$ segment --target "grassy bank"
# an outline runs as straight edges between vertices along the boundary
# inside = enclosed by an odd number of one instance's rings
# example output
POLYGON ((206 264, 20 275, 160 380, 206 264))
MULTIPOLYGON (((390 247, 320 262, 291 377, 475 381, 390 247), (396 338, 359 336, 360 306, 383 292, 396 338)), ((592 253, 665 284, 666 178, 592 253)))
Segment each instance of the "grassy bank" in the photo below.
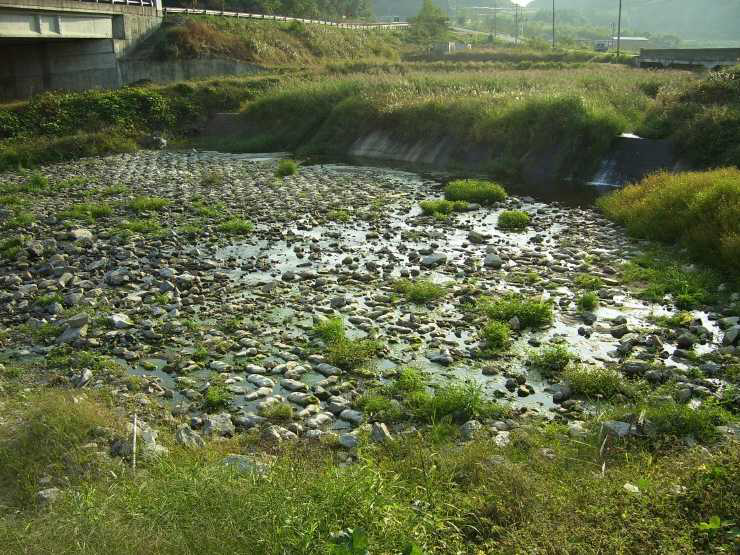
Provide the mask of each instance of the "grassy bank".
POLYGON ((698 166, 713 167, 733 165, 740 166, 740 65, 723 71, 711 73, 705 78, 692 84, 685 88, 661 87, 656 90, 656 103, 651 107, 640 133, 648 137, 673 137, 682 156, 698 166))
POLYGON ((303 24, 299 22, 281 23, 210 16, 183 17, 169 16, 162 27, 142 46, 137 56, 163 61, 203 58, 227 58, 269 66, 314 64, 337 60, 379 59, 398 60, 401 41, 399 33, 373 30, 362 31, 303 24))
POLYGON ((675 174, 661 173, 647 177, 642 182, 627 187, 600 199, 599 204, 607 216, 626 226, 629 232, 635 236, 679 245, 687 248, 697 259, 735 275, 740 271, 740 171, 736 167, 711 171, 675 174))
MULTIPOLYGON (((5 399, 1 412, 13 429, 4 428, 0 459, 1 497, 4 517, 0 522, 0 544, 8 553, 193 553, 358 553, 345 545, 366 543, 370 553, 399 553, 413 545, 422 553, 732 553, 740 492, 735 478, 740 470, 740 450, 732 443, 706 450, 685 448, 670 440, 657 450, 639 441, 600 442, 597 422, 587 435, 572 440, 563 426, 523 427, 512 432, 512 441, 502 448, 484 436, 461 445, 455 428, 439 423, 421 434, 381 444, 362 441, 354 463, 339 466, 341 451, 325 443, 270 446, 259 455, 252 452, 261 441, 250 433, 190 451, 174 445, 168 432, 159 436, 170 452, 154 459, 142 457, 135 475, 126 461, 105 455, 106 445, 122 431, 120 418, 91 393, 75 394, 36 391, 24 393, 22 402, 5 399), (17 483, 20 476, 33 490, 39 477, 54 485, 65 475, 69 479, 55 502, 44 507, 17 483), (225 455, 246 452, 254 471, 223 464, 225 455)), ((711 426, 709 419, 688 412, 678 427, 665 420, 669 434, 711 426)))
POLYGON ((276 78, 256 77, 249 79, 222 79, 162 86, 133 87, 114 90, 93 90, 73 93, 55 92, 40 94, 29 101, 0 108, 0 171, 20 167, 32 167, 39 164, 96 155, 130 151, 145 145, 147 137, 154 133, 168 136, 187 135, 197 131, 211 114, 219 111, 236 110, 245 102, 276 83, 276 78))
POLYGON ((460 160, 469 149, 480 147, 491 155, 490 170, 517 175, 529 158, 556 157, 563 172, 576 173, 590 170, 609 146, 615 134, 639 127, 653 100, 648 91, 664 84, 681 85, 691 78, 685 74, 673 72, 653 74, 625 68, 592 66, 555 72, 544 70, 504 70, 489 74, 470 71, 455 71, 445 74, 423 71, 400 76, 356 74, 338 78, 296 82, 269 92, 247 106, 244 118, 250 122, 248 133, 238 147, 247 150, 299 149, 302 153, 343 154, 354 141, 368 132, 379 129, 406 141, 448 139, 459 145, 460 160))

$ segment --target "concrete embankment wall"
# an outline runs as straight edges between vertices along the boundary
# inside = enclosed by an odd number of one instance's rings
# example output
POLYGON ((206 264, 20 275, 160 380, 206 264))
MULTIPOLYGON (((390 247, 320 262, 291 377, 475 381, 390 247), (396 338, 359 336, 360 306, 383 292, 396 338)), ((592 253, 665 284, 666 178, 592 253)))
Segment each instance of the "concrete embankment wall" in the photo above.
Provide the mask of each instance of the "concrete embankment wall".
POLYGON ((227 59, 211 59, 164 62, 153 62, 145 60, 124 60, 119 61, 121 83, 125 85, 144 80, 160 83, 223 76, 236 76, 249 75, 264 71, 261 67, 256 65, 227 59))
MULTIPOLYGON (((623 134, 615 139, 593 175, 571 177, 565 150, 555 147, 542 151, 531 151, 518 161, 511 161, 519 167, 514 168, 523 182, 532 185, 540 185, 557 182, 565 178, 574 177, 578 180, 601 186, 620 186, 637 181, 649 174, 661 170, 675 171, 690 169, 678 159, 670 140, 651 140, 623 134)), ((491 172, 496 164, 497 154, 489 144, 462 144, 450 137, 412 140, 401 138, 383 130, 373 130, 357 138, 344 153, 349 157, 407 163, 435 169, 463 169, 470 171, 491 172)), ((217 114, 204 131, 204 135, 222 138, 230 136, 248 139, 250 135, 260 135, 260 129, 253 129, 243 114, 217 114)))

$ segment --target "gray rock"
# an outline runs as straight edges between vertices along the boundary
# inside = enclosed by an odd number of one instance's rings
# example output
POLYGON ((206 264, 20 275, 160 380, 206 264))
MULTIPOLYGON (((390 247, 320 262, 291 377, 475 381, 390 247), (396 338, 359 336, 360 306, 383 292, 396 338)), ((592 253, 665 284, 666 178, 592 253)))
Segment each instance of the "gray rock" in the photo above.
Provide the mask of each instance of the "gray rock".
POLYGON ((677 340, 677 344, 678 348, 683 349, 691 349, 697 341, 697 338, 693 335, 689 333, 684 333, 679 336, 677 340))
POLYGON ((726 346, 740 345, 740 325, 735 325, 727 329, 723 338, 723 345, 726 346))
POLYGON ((387 427, 384 423, 376 422, 372 424, 371 439, 374 441, 380 443, 388 442, 393 440, 393 438, 389 431, 387 427))
POLYGON ((473 439, 477 433, 479 433, 482 428, 482 424, 476 420, 470 420, 461 426, 460 430, 462 439, 466 441, 469 441, 473 439))
POLYGON ((434 268, 441 265, 445 264, 447 261, 447 256, 443 254, 435 253, 422 257, 420 264, 425 268, 434 268))
POLYGON ((488 268, 496 269, 500 269, 503 265, 503 261, 500 256, 494 253, 490 253, 485 256, 484 262, 484 266, 488 268))
POLYGON ((607 435, 618 438, 625 438, 634 433, 634 427, 630 424, 626 422, 607 420, 602 423, 602 431, 607 435))
POLYGON ((80 328, 89 324, 89 315, 85 313, 80 313, 66 320, 67 327, 76 328, 80 328))
POLYGON ((80 242, 92 242, 94 237, 91 231, 86 229, 78 228, 79 229, 74 229, 69 232, 69 236, 73 241, 80 242))
POLYGON ((626 324, 619 324, 611 329, 611 335, 616 338, 619 339, 631 332, 626 324))
POLYGON ((179 444, 189 448, 199 448, 204 447, 205 443, 199 434, 186 424, 179 426, 175 434, 175 441, 179 444))
POLYGON ((488 237, 484 234, 474 231, 470 231, 467 237, 468 241, 473 244, 483 244, 488 241, 488 237))
POLYGON ((36 494, 36 499, 39 504, 44 505, 49 505, 53 503, 58 499, 61 494, 61 490, 55 487, 39 490, 36 494))
POLYGON ((126 329, 132 327, 134 324, 127 314, 119 313, 115 313, 108 316, 107 321, 109 325, 115 329, 126 329))
POLYGON ((87 336, 87 325, 85 325, 81 327, 67 327, 63 333, 56 339, 56 344, 66 344, 73 343, 87 336))
POLYGON ((353 449, 355 448, 360 444, 356 436, 351 434, 341 434, 338 439, 339 445, 346 449, 353 449))
POLYGON ((229 437, 234 435, 235 431, 235 427, 231 419, 230 413, 223 413, 205 416, 203 420, 203 433, 207 436, 222 436, 229 437))
POLYGON ((233 470, 240 474, 253 474, 260 477, 263 477, 267 475, 269 471, 269 467, 268 465, 249 456, 241 454, 230 454, 223 458, 220 464, 233 470))
POLYGON ((364 416, 361 412, 350 409, 345 409, 340 413, 339 417, 344 420, 358 425, 362 423, 364 419, 364 416))

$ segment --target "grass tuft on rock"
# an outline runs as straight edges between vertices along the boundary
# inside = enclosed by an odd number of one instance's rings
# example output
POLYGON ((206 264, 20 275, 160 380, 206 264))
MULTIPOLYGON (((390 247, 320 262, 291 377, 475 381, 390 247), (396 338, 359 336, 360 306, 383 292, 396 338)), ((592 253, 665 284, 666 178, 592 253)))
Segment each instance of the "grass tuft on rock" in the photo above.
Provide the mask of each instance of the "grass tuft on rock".
POLYGON ((494 353, 504 350, 508 347, 510 340, 510 327, 505 323, 497 321, 492 321, 485 326, 481 332, 481 336, 485 346, 486 351, 494 353))
POLYGON ((170 200, 159 197, 141 196, 136 198, 129 203, 129 208, 135 212, 156 211, 162 210, 171 204, 170 200))
POLYGON ((539 351, 531 352, 528 357, 527 361, 527 365, 540 371, 544 376, 549 377, 555 376, 563 372, 571 362, 575 361, 578 358, 573 354, 563 345, 554 345, 556 346, 545 347, 539 351))
POLYGON ((488 205, 505 200, 508 196, 504 188, 497 183, 491 181, 470 179, 451 181, 445 188, 445 198, 450 201, 463 201, 475 203, 483 205, 488 205))
POLYGON ((239 217, 235 217, 227 220, 218 225, 216 229, 221 232, 231 235, 248 235, 254 228, 254 224, 250 221, 239 217))
POLYGON ((298 164, 293 160, 288 159, 284 159, 279 161, 278 166, 275 173, 276 177, 281 177, 281 178, 294 175, 298 173, 298 164))
POLYGON ((446 219, 450 215, 457 212, 463 212, 467 210, 469 205, 466 201, 453 201, 442 199, 435 200, 428 200, 420 202, 420 207, 425 215, 433 216, 439 219, 446 219))

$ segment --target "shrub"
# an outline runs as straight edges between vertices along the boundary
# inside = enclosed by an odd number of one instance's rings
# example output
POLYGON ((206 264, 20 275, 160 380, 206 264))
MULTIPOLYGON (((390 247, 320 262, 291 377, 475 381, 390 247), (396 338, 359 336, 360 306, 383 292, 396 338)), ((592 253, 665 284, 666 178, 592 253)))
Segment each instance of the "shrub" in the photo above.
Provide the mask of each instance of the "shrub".
POLYGON ((577 300, 577 306, 579 310, 584 311, 592 311, 598 306, 599 300, 598 296, 592 292, 587 292, 580 296, 577 300))
POLYGON ((400 403, 389 398, 377 392, 366 392, 356 400, 356 406, 364 412, 370 420, 374 420, 386 422, 397 422, 401 420, 403 416, 400 403))
POLYGON ((531 367, 538 369, 544 376, 550 377, 560 373, 566 369, 570 362, 577 359, 563 344, 544 348, 538 352, 534 352, 530 353, 527 360, 527 364, 531 367))
POLYGON ((71 209, 63 211, 58 214, 58 218, 88 221, 92 222, 100 218, 109 217, 113 211, 110 205, 103 203, 82 203, 74 205, 71 209))
POLYGON ((687 247, 696 258, 730 272, 740 270, 740 168, 726 168, 710 171, 673 174, 662 172, 647 177, 637 184, 629 186, 599 199, 598 205, 608 217, 626 226, 629 233, 635 236, 671 243, 678 243, 687 247))
POLYGON ((504 418, 510 416, 510 409, 495 402, 485 399, 480 385, 470 382, 463 384, 450 384, 442 386, 433 395, 419 390, 407 396, 406 404, 415 417, 426 422, 436 422, 447 418, 460 422, 476 418, 504 418))
POLYGON ((574 283, 580 288, 593 291, 601 288, 605 285, 603 281, 600 277, 587 274, 579 274, 574 278, 574 283))
POLYGON ((516 316, 522 328, 541 328, 550 324, 553 319, 553 312, 551 304, 545 300, 529 299, 516 293, 495 299, 484 297, 479 302, 479 309, 490 318, 500 322, 507 323, 516 316))
POLYGON ((14 260, 19 255, 21 251, 23 246, 23 242, 22 238, 18 237, 14 237, 0 241, 0 255, 3 259, 10 260, 14 260))
POLYGON ((285 159, 279 161, 277 169, 275 175, 278 177, 284 177, 294 175, 298 173, 298 164, 293 160, 285 159))
POLYGON ((466 201, 484 205, 488 205, 505 200, 508 196, 504 188, 495 182, 480 180, 466 179, 468 180, 458 180, 450 182, 445 188, 445 198, 450 201, 466 201))
POLYGON ((485 326, 481 333, 486 349, 493 352, 499 351, 504 349, 508 346, 510 338, 510 327, 505 323, 497 321, 493 321, 485 326))
POLYGON ((420 369, 412 367, 406 367, 401 370, 397 378, 390 388, 391 391, 398 394, 424 390, 427 382, 425 377, 420 369))
POLYGON ((408 301, 418 304, 424 304, 444 297, 447 291, 446 287, 443 285, 436 284, 428 280, 414 280, 403 279, 396 282, 393 286, 394 290, 404 295, 408 301))
POLYGON ((32 224, 35 220, 35 216, 30 212, 25 211, 17 210, 11 218, 7 220, 2 224, 2 228, 10 230, 13 229, 25 228, 32 224))
POLYGON ((241 218, 235 217, 227 220, 217 226, 217 230, 232 235, 247 235, 254 229, 254 225, 251 221, 241 218))
POLYGON ((526 229, 530 222, 530 217, 528 213, 523 211, 513 210, 515 211, 504 211, 499 216, 497 227, 500 229, 511 230, 521 230, 526 229))

